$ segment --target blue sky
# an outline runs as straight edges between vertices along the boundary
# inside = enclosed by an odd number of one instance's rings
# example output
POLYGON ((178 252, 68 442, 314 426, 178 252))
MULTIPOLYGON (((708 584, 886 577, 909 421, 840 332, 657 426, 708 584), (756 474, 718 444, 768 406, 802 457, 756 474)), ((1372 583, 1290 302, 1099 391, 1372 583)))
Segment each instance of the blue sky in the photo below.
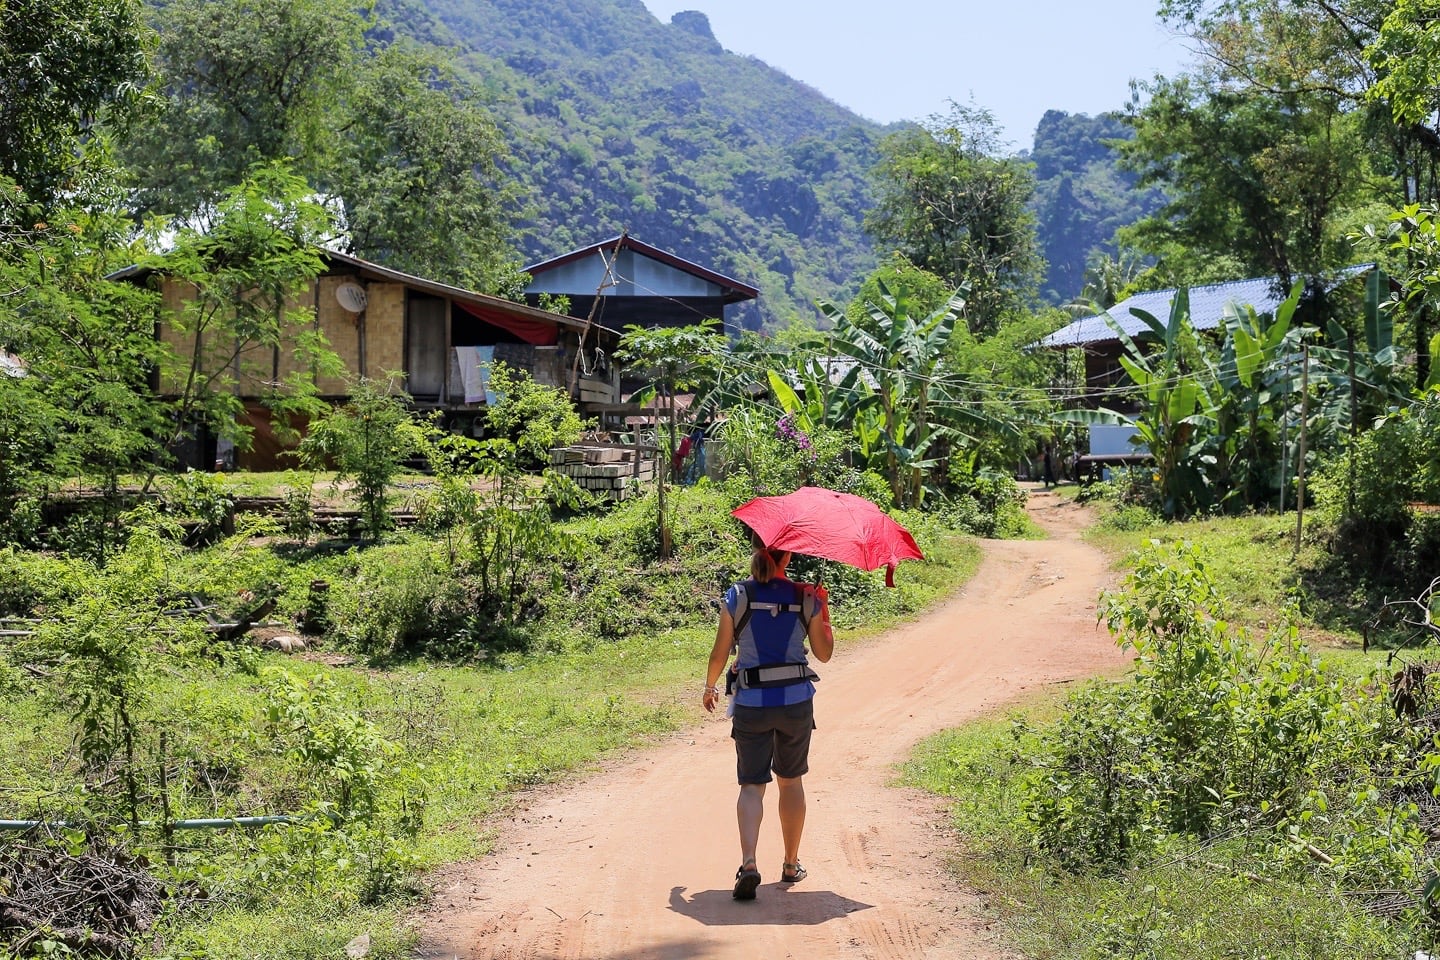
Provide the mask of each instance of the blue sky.
POLYGON ((662 23, 680 10, 699 10, 707 15, 716 38, 728 51, 757 57, 863 116, 878 121, 919 120, 948 111, 949 100, 989 109, 1015 149, 1029 148, 1036 124, 1047 109, 1092 114, 1123 107, 1130 98, 1129 80, 1177 73, 1194 59, 1182 38, 1173 35, 1155 16, 1155 0, 779 0, 643 0, 662 23))

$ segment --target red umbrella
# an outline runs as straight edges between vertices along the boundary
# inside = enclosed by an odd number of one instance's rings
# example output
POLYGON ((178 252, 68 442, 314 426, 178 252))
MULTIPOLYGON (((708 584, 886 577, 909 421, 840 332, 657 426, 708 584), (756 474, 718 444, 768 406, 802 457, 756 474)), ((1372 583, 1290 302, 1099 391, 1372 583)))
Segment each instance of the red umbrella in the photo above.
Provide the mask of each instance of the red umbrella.
POLYGON ((908 558, 923 559, 923 555, 910 533, 873 503, 859 496, 813 487, 803 487, 788 495, 755 498, 731 512, 748 525, 768 547, 825 558, 867 570, 886 566, 886 586, 894 586, 894 570, 899 561, 908 558))

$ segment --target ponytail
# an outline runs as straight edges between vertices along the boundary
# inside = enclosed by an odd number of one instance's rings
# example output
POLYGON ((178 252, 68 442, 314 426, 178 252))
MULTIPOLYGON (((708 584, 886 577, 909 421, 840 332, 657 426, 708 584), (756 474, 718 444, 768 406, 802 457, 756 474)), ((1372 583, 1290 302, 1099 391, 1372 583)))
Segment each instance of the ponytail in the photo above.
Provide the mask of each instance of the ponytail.
POLYGON ((751 565, 751 576, 757 583, 764 584, 769 582, 776 577, 783 562, 789 555, 789 551, 777 550, 758 545, 752 554, 751 565))

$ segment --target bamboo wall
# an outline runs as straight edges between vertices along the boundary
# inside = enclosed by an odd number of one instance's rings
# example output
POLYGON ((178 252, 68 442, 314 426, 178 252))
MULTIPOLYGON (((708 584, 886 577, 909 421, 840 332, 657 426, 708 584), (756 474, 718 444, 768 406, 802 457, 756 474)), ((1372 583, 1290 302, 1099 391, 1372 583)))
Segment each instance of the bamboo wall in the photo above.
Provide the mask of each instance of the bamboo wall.
MULTIPOLYGON (((403 368, 405 289, 402 284, 368 283, 366 311, 358 315, 343 309, 335 298, 335 288, 352 278, 326 275, 289 303, 288 309, 302 318, 291 325, 285 340, 290 341, 306 328, 320 330, 345 367, 345 375, 318 377, 316 386, 322 395, 339 397, 346 394, 346 377, 366 376, 378 378, 403 368)), ((242 351, 227 374, 235 379, 235 391, 244 398, 259 398, 269 392, 271 385, 300 370, 302 360, 291 350, 252 346, 242 351)), ((160 339, 174 350, 177 359, 162 371, 160 393, 173 395, 182 391, 194 353, 194 335, 182 335, 173 323, 161 323, 160 339)), ((193 297, 193 286, 166 278, 162 287, 162 303, 167 314, 178 315, 193 297)), ((208 365, 234 350, 222 343, 207 339, 201 343, 208 365)))

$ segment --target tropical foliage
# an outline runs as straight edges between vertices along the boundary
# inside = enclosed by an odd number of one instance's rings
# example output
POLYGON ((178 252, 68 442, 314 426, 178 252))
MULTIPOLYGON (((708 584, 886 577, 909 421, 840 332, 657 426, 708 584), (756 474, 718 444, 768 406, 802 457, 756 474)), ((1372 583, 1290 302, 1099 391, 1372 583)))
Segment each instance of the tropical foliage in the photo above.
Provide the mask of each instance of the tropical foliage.
MULTIPOLYGON (((205 887, 240 913, 308 902, 306 919, 403 897, 434 790, 471 818, 456 792, 535 783, 553 768, 533 730, 646 728, 642 707, 603 694, 580 715, 547 693, 543 717, 482 695, 466 701, 507 762, 499 767, 435 732, 424 708, 380 707, 353 694, 412 656, 472 664, 489 685, 568 653, 590 669, 621 670, 619 643, 700 622, 746 553, 728 511, 749 497, 814 484, 855 492, 896 510, 933 545, 947 523, 984 536, 1021 532, 1015 474, 1076 424, 1128 423, 1153 459, 1127 488, 1169 518, 1302 506, 1307 475, 1333 563, 1353 567, 1345 601, 1362 608, 1398 585, 1429 612, 1440 542, 1434 321, 1440 287, 1431 19, 1424 3, 1166 2, 1163 12, 1215 56, 1208 67, 1145 85, 1122 137, 1113 117, 1049 139, 1030 161, 1006 154, 981 108, 883 132, 810 94, 758 121, 752 103, 794 85, 722 51, 699 13, 658 26, 634 4, 394 2, 360 9, 332 0, 163 3, 144 26, 133 4, 72 0, 48 35, 36 4, 9 4, 0 22, 0 236, 0 614, 40 623, 0 659, 0 707, 76 750, 28 750, 5 794, 26 808, 155 857, 176 890, 205 887), (316 276, 326 243, 449 282, 515 295, 519 251, 555 253, 626 217, 654 240, 761 284, 784 333, 728 340, 717 323, 626 331, 619 357, 650 385, 633 398, 667 414, 670 429, 633 445, 671 453, 687 408, 720 452, 692 489, 661 478, 620 505, 594 503, 547 461, 585 429, 568 395, 501 368, 491 372, 497 399, 466 435, 445 430, 386 387, 357 382, 342 403, 320 403, 314 383, 339 371, 298 295, 316 276), (1036 177, 1044 217, 1108 256, 1091 262, 1090 291, 1105 302, 1137 287, 1178 285, 1167 317, 1142 315, 1137 336, 1116 325, 1125 376, 1114 410, 1073 410, 1075 365, 1034 346, 1064 318, 1037 307, 1036 177), (239 395, 256 382, 282 422, 308 428, 302 451, 360 507, 360 539, 341 520, 317 539, 310 482, 297 479, 277 518, 238 518, 229 479, 197 474, 151 482, 197 427, 244 442, 239 395), (260 652, 222 637, 274 609, 365 664, 342 681, 262 666, 260 652), (1232 303, 1214 330, 1197 330, 1185 284, 1242 273, 1271 276, 1289 295, 1273 312, 1232 303), (273 831, 184 849, 167 833, 176 813, 225 813, 258 802, 289 811, 273 831), (155 335, 162 297, 181 284, 193 293, 163 339, 155 335), (302 373, 281 382, 248 362, 284 350, 302 373), (417 768, 420 755, 462 772, 463 789, 417 768), (1159 190, 1122 211, 1109 202, 1132 185, 1159 190), (894 254, 875 269, 862 224, 894 254), (1125 234, 1109 229, 1142 209, 1153 214, 1125 234), (1353 268, 1356 242, 1384 268, 1353 268), (154 99, 140 98, 154 49, 154 99)), ((1270 852, 1319 850, 1366 887, 1434 885, 1426 837, 1407 802, 1425 787, 1399 760, 1438 763, 1367 688, 1346 683, 1281 629, 1263 649, 1229 630, 1202 565, 1185 554, 1150 554, 1104 616, 1138 658, 1137 684, 1084 697, 1031 748, 1022 809, 1034 850, 1069 870, 1120 869, 1176 845, 1252 836, 1270 852)), ((846 571, 830 574, 839 613, 913 610, 912 597, 846 571)))
POLYGON ((1030 166, 1000 154, 995 123, 987 111, 952 104, 950 116, 936 116, 920 127, 893 134, 880 143, 881 161, 877 169, 880 192, 873 210, 866 216, 866 228, 879 244, 891 245, 917 266, 969 291, 968 323, 972 332, 993 332, 1003 318, 1030 304, 1037 290, 1040 266, 1033 216, 1027 206, 1034 188, 1030 166))

